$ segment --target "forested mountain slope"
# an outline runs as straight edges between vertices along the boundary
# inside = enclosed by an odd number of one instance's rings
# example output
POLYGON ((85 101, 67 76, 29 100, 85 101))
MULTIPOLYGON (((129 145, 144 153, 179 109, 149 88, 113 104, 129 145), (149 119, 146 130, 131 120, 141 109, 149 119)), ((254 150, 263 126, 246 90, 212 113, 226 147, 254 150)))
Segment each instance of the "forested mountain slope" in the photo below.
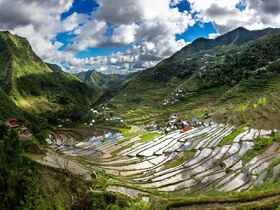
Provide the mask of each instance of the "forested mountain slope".
MULTIPOLYGON (((19 108, 25 111, 35 113, 43 113, 47 111, 55 111, 67 109, 70 109, 77 105, 82 106, 90 104, 97 100, 100 95, 100 91, 92 87, 90 87, 84 83, 75 76, 55 69, 45 63, 35 54, 27 41, 23 38, 13 35, 8 32, 0 32, 0 86, 2 95, 1 99, 2 108, 5 104, 14 102, 17 106, 19 108), (7 102, 7 97, 9 97, 10 102, 7 102)), ((12 109, 13 105, 7 105, 12 109)), ((4 112, 0 114, 4 116, 4 112)))
MULTIPOLYGON (((187 117, 203 115, 203 112, 208 112, 221 119, 238 123, 244 122, 245 118, 253 123, 269 118, 275 123, 272 119, 275 115, 270 111, 276 109, 280 102, 278 99, 279 84, 280 82, 279 78, 280 36, 279 29, 267 29, 260 31, 249 31, 241 27, 214 40, 199 39, 169 58, 163 61, 154 67, 143 71, 133 78, 121 92, 111 100, 112 107, 115 107, 115 111, 125 117, 129 118, 134 117, 135 122, 144 122, 149 119, 157 120, 163 118, 173 112, 183 112, 187 117), (274 106, 274 109, 264 108, 267 106, 274 106), (130 109, 135 110, 132 112, 125 112, 130 109), (265 101, 262 106, 258 106, 263 101, 265 101)), ((277 122, 275 126, 279 126, 277 122)))

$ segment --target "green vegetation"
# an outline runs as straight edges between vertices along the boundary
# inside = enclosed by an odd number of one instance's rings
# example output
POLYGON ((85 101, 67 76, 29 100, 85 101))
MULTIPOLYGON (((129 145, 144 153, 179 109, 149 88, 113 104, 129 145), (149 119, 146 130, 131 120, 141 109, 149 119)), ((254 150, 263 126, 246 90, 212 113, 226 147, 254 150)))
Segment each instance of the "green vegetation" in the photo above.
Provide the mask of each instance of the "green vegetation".
POLYGON ((29 202, 30 197, 34 196, 32 190, 34 186, 34 181, 36 181, 32 175, 34 171, 30 160, 25 159, 22 155, 23 149, 19 141, 15 132, 9 132, 4 126, 0 126, 0 169, 1 173, 0 178, 0 189, 1 187, 0 198, 1 202, 0 205, 0 209, 12 209, 16 207, 23 206, 24 204, 29 202))
POLYGON ((242 126, 237 128, 232 132, 232 133, 223 138, 221 142, 220 142, 218 146, 224 146, 224 145, 232 143, 232 142, 238 135, 244 131, 244 127, 242 126))
POLYGON ((82 209, 97 210, 150 210, 150 204, 147 203, 136 199, 131 199, 121 195, 112 193, 96 191, 92 191, 90 194, 89 203, 88 201, 87 205, 79 206, 79 208, 73 208, 78 210, 82 209))
POLYGON ((106 174, 103 170, 96 170, 95 173, 95 177, 92 183, 92 188, 91 186, 87 206, 83 205, 85 207, 81 209, 98 210, 149 210, 150 204, 142 201, 139 199, 133 199, 120 194, 115 193, 105 192, 105 189, 111 184, 117 182, 111 176, 107 175, 106 174))
POLYGON ((117 194, 104 192, 105 188, 110 181, 110 177, 98 173, 98 178, 93 183, 93 188, 89 191, 89 184, 70 174, 60 170, 56 170, 41 166, 27 158, 24 154, 27 152, 26 147, 30 149, 31 142, 25 142, 24 145, 19 141, 16 132, 9 130, 4 126, 0 125, 0 186, 1 190, 0 195, 0 209, 38 210, 39 209, 45 210, 54 209, 69 209, 79 210, 83 209, 96 210, 105 210, 109 209, 116 210, 125 209, 130 210, 139 209, 148 209, 148 204, 122 196, 117 194))
POLYGON ((0 124, 0 186, 1 190, 0 195, 0 209, 21 209, 26 210, 45 209, 43 210, 52 209, 70 209, 73 204, 72 201, 76 203, 77 202, 86 195, 87 188, 84 182, 83 182, 77 177, 73 177, 66 174, 62 171, 58 171, 40 166, 29 159, 24 154, 29 151, 26 148, 30 149, 30 142, 24 142, 24 144, 18 140, 17 133, 13 130, 9 130, 4 126, 0 124))
MULTIPOLYGON (((265 129, 279 127, 280 107, 280 80, 279 71, 280 37, 279 30, 270 29, 254 32, 240 28, 215 40, 199 39, 171 57, 163 61, 153 68, 129 76, 115 75, 104 75, 95 71, 79 74, 80 80, 75 76, 63 72, 58 66, 44 63, 34 53, 26 40, 10 34, 0 32, 0 65, 0 121, 14 116, 28 124, 35 138, 23 143, 19 141, 16 132, 0 126, 0 204, 0 209, 83 209, 142 210, 153 208, 148 204, 137 199, 131 199, 118 194, 105 192, 106 188, 111 184, 125 183, 129 187, 137 189, 137 186, 107 175, 103 172, 94 172, 96 176, 91 183, 86 183, 79 178, 63 171, 42 167, 28 159, 27 153, 43 153, 42 148, 51 124, 59 124, 59 120, 68 118, 75 122, 83 119, 83 110, 98 101, 100 103, 109 98, 108 105, 117 116, 122 116, 131 127, 118 129, 125 138, 120 143, 138 136, 140 141, 147 142, 159 136, 158 132, 146 132, 133 124, 145 124, 151 121, 164 124, 171 113, 180 112, 185 119, 194 117, 203 118, 207 112, 215 121, 252 126, 265 129), (177 100, 171 97, 180 88, 184 94, 177 100), (170 103, 164 104, 167 99, 170 103), (105 95, 99 100, 101 94, 105 95)), ((155 204, 160 203, 169 207, 192 206, 214 205, 218 207, 223 205, 236 206, 241 209, 273 208, 278 206, 280 198, 279 183, 268 183, 263 187, 240 193, 222 193, 212 192, 204 195, 190 194, 184 195, 179 193, 174 196, 167 193, 161 193, 154 190, 138 189, 155 197, 155 204)), ((276 133, 269 137, 260 137, 256 139, 254 148, 242 158, 246 162, 261 154, 274 143, 280 143, 280 134, 276 133)), ((190 159, 196 154, 194 150, 182 152, 172 160, 164 164, 165 168, 175 167, 190 159)), ((243 127, 239 127, 220 142, 219 147, 228 144, 243 131, 243 127)), ((120 151, 133 145, 129 144, 111 154, 114 156, 120 151)), ((279 159, 275 159, 271 167, 279 164, 279 159)))
POLYGON ((82 72, 77 74, 77 77, 81 79, 83 81, 90 86, 94 87, 94 88, 104 92, 108 91, 112 91, 120 89, 123 85, 125 85, 129 78, 132 77, 133 74, 124 75, 114 74, 103 74, 97 71, 93 70, 90 71, 84 72, 82 72))
POLYGON ((256 156, 263 153, 266 149, 274 143, 280 143, 280 137, 279 133, 274 133, 272 136, 268 137, 259 137, 254 140, 255 145, 254 146, 253 148, 242 157, 243 160, 247 162, 256 156))
MULTIPOLYGON (((104 192, 97 191, 95 192, 91 192, 90 195, 89 202, 86 206, 82 207, 85 209, 94 210, 117 210, 124 209, 128 206, 126 198, 122 196, 104 192)), ((80 207, 79 207, 80 209, 82 208, 80 207)), ((77 210, 79 209, 77 208, 76 208, 77 210)))
POLYGON ((6 119, 10 117, 17 116, 20 118, 23 116, 23 113, 15 104, 0 88, 0 120, 2 120, 6 119))
POLYGON ((57 66, 45 64, 33 51, 26 39, 13 35, 8 32, 0 32, 0 57, 5 59, 0 59, 0 95, 1 99, 0 104, 0 119, 4 120, 8 117, 26 118, 26 113, 33 116, 66 111, 73 112, 77 106, 80 109, 84 108, 98 100, 100 93, 95 89, 86 85, 75 76, 58 70, 57 66))
POLYGON ((274 158, 274 159, 270 165, 267 171, 267 175, 268 173, 266 180, 266 181, 270 181, 271 180, 275 181, 276 178, 277 180, 277 177, 274 177, 273 172, 273 168, 277 166, 278 165, 280 165, 280 158, 278 157, 274 158))
POLYGON ((135 137, 143 133, 143 130, 136 126, 133 126, 129 128, 120 128, 119 130, 125 138, 129 138, 127 137, 131 138, 135 137))
POLYGON ((141 136, 140 137, 141 141, 143 142, 147 142, 152 140, 160 136, 161 134, 158 132, 148 132, 150 133, 146 133, 141 136))
POLYGON ((89 88, 84 84, 77 79, 59 72, 50 72, 52 73, 37 74, 39 73, 32 74, 22 77, 18 79, 18 91, 20 95, 15 98, 16 103, 22 108, 28 111, 33 111, 37 113, 40 113, 50 109, 50 108, 61 109, 67 109, 79 104, 84 107, 86 105, 94 101, 94 96, 98 95, 95 91, 89 88))
MULTIPOLYGON (((148 210, 149 209, 163 209, 179 207, 183 207, 187 208, 191 206, 195 208, 202 209, 206 206, 210 208, 226 207, 228 206, 233 207, 239 209, 274 209, 280 205, 280 193, 279 189, 280 183, 278 179, 276 182, 266 182, 263 186, 259 187, 255 187, 247 191, 241 192, 231 192, 227 193, 223 192, 212 191, 204 193, 197 192, 179 193, 172 194, 160 193, 155 191, 142 189, 132 185, 124 185, 120 184, 120 186, 126 186, 133 189, 137 189, 144 192, 149 192, 152 200, 151 206, 137 200, 129 199, 127 206, 122 209, 132 209, 136 208, 135 206, 141 205, 144 210, 146 206, 148 210)), ((107 208, 115 207, 113 208, 119 209, 114 205, 107 204, 107 208)), ((101 186, 108 186, 109 182, 105 182, 108 184, 101 186)))
POLYGON ((163 61, 153 68, 145 70, 131 78, 127 84, 108 104, 116 114, 123 117, 128 122, 134 124, 144 124, 153 121, 160 123, 164 121, 169 117, 171 113, 179 112, 187 118, 198 117, 197 111, 206 110, 217 121, 240 125, 244 124, 259 128, 280 128, 280 123, 275 119, 279 118, 279 100, 278 93, 280 89, 280 80, 278 68, 280 48, 280 39, 279 30, 267 30, 251 32, 245 29, 239 28, 234 31, 224 35, 216 40, 210 40, 200 39, 196 41, 171 57, 163 61), (168 97, 178 89, 184 90, 184 96, 177 101, 168 97), (163 101, 167 99, 173 103, 163 106, 163 101), (268 124, 266 119, 272 119, 268 124))
POLYGON ((164 164, 165 168, 173 168, 177 166, 182 164, 188 160, 190 160, 195 154, 195 150, 187 150, 183 151, 184 152, 178 154, 178 156, 176 156, 173 160, 169 161, 168 162, 164 164))
POLYGON ((231 192, 227 193, 214 191, 202 194, 200 193, 188 193, 183 196, 178 195, 174 198, 167 198, 161 202, 166 202, 169 208, 182 207, 188 208, 189 206, 196 207, 199 209, 203 209, 205 206, 212 207, 214 209, 221 207, 224 208, 228 206, 234 207, 234 209, 274 209, 280 205, 280 193, 279 188, 280 184, 279 180, 276 182, 268 182, 260 187, 255 187, 247 191, 241 192, 231 192))

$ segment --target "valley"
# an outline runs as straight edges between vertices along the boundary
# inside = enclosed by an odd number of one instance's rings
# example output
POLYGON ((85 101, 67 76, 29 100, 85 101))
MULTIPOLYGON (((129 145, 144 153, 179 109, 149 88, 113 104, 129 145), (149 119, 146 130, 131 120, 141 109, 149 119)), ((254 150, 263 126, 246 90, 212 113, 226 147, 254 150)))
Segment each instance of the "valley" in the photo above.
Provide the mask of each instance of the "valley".
MULTIPOLYGON (((93 70, 76 74, 65 73, 59 66, 43 62, 33 51, 27 40, 5 32, 0 32, 0 56, 6 59, 0 59, 0 114, 1 126, 0 139, 4 139, 0 146, 3 156, 2 160, 4 174, 2 180, 9 180, 10 184, 27 182, 31 188, 19 193, 2 194, 6 200, 22 201, 14 205, 24 207, 38 202, 41 209, 196 209, 276 209, 280 207, 280 94, 279 56, 280 52, 280 29, 268 29, 256 31, 250 31, 244 28, 238 28, 213 40, 201 38, 151 68, 127 75, 107 75, 93 70), (29 139, 23 141, 17 138, 23 128, 30 133, 29 139), (15 165, 7 163, 8 158, 14 158, 15 165), (45 189, 44 184, 51 186, 45 189), (59 185, 65 184, 65 189, 59 185)), ((3 181, 3 186, 10 186, 3 181)))

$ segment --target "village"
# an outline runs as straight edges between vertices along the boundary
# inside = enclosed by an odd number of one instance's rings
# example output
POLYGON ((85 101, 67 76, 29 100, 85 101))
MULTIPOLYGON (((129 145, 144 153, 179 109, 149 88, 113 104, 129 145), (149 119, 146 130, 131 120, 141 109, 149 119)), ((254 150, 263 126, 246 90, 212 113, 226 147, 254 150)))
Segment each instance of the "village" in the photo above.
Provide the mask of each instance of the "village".
POLYGON ((24 124, 24 122, 20 121, 16 118, 9 118, 4 122, 0 122, 0 124, 2 124, 6 126, 8 128, 12 130, 15 130, 17 133, 20 141, 27 141, 32 139, 32 134, 29 128, 27 128, 24 124))
MULTIPOLYGON (((205 112, 200 121, 197 117, 192 117, 192 119, 186 120, 181 113, 175 113, 170 115, 168 119, 164 122, 158 123, 154 122, 150 122, 143 124, 144 129, 148 131, 159 131, 163 133, 168 133, 175 130, 180 129, 183 131, 187 131, 191 127, 198 127, 206 124, 210 124, 213 122, 207 112, 205 112)), ((90 128, 94 128, 96 126, 100 126, 100 124, 113 126, 114 127, 127 127, 125 120, 119 116, 115 116, 113 111, 106 105, 101 105, 96 108, 90 108, 87 115, 87 122, 84 122, 83 126, 90 128)), ((179 89, 176 95, 178 97, 183 97, 183 90, 179 89)))
POLYGON ((176 90, 171 93, 168 97, 163 100, 162 105, 164 106, 173 105, 181 101, 185 98, 185 91, 181 88, 177 88, 176 90))
POLYGON ((90 127, 94 127, 95 124, 100 123, 115 124, 113 125, 121 126, 124 122, 124 121, 121 117, 115 116, 114 115, 112 111, 105 105, 101 105, 96 108, 90 108, 90 109, 87 114, 88 122, 86 122, 85 121, 84 126, 90 127))

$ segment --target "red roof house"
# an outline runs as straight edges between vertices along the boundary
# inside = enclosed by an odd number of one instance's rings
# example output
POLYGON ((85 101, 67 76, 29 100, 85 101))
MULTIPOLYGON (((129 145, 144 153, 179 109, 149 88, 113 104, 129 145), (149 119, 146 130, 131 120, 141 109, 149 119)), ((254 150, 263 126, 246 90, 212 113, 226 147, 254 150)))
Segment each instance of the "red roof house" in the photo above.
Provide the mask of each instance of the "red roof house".
POLYGON ((186 132, 192 130, 192 128, 190 127, 186 127, 182 129, 182 132, 186 132))
POLYGON ((7 120, 5 124, 7 127, 11 128, 15 128, 19 126, 16 118, 11 118, 7 120))

